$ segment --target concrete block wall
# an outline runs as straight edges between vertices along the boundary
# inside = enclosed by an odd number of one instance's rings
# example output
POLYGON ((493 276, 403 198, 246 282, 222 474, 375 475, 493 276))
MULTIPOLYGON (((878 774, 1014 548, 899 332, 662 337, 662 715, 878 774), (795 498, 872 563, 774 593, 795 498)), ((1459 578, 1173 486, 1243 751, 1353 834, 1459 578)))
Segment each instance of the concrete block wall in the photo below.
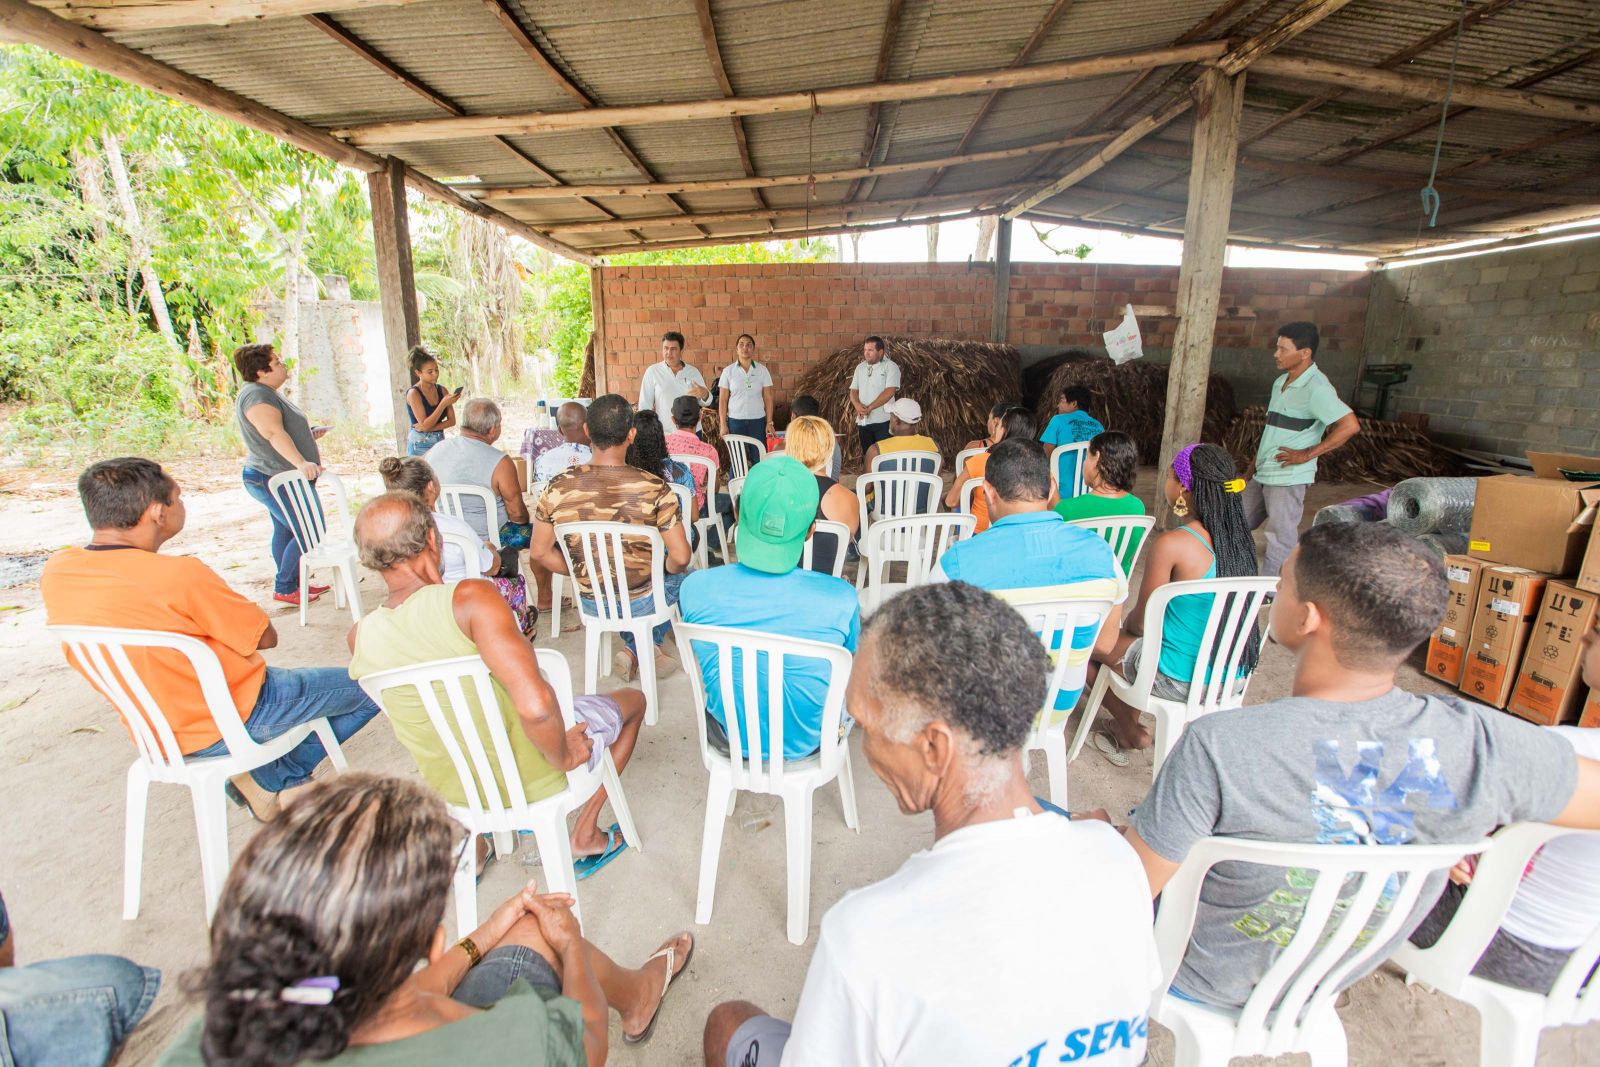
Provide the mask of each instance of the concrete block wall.
MULTIPOLYGON (((993 301, 993 264, 856 264, 822 263, 700 266, 619 266, 603 268, 608 388, 635 397, 644 368, 659 357, 659 335, 672 328, 687 335, 687 358, 710 377, 733 359, 737 334, 751 332, 782 396, 815 361, 872 333, 988 341, 993 301)), ((1278 322, 1310 318, 1323 329, 1323 364, 1343 392, 1353 383, 1367 316, 1367 273, 1361 272, 1238 269, 1225 272, 1222 307, 1250 308, 1255 316, 1219 319, 1213 368, 1231 380, 1242 403, 1263 403, 1276 372, 1269 354, 1278 322)), ((1174 306, 1178 268, 1071 263, 1015 263, 1008 302, 1008 340, 1018 345, 1100 346, 1102 332, 1121 319, 1125 304, 1174 306)), ((1176 318, 1142 318, 1146 358, 1162 363, 1169 358, 1176 318)))
POLYGON ((1600 455, 1600 238, 1444 261, 1374 273, 1367 326, 1367 362, 1413 364, 1409 382, 1392 392, 1390 410, 1426 413, 1434 436, 1451 444, 1516 456, 1530 449, 1600 455))

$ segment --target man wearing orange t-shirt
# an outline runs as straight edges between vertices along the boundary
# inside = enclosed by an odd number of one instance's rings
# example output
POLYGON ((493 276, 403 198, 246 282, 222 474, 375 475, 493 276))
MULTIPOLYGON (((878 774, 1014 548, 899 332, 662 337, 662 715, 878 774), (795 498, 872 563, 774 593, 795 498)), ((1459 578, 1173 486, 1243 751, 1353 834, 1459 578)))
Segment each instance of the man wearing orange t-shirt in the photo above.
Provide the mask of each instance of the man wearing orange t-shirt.
MULTIPOLYGON (((57 552, 46 564, 40 581, 50 624, 117 627, 180 633, 203 640, 216 654, 240 718, 255 741, 264 742, 306 722, 325 717, 341 742, 366 724, 379 710, 342 667, 289 669, 266 666, 260 651, 277 646, 278 636, 266 614, 196 558, 159 554, 160 546, 183 530, 186 515, 179 485, 152 460, 129 457, 96 462, 80 476, 77 488, 93 533, 90 544, 57 552)), ((186 658, 172 649, 129 649, 130 662, 164 713, 178 745, 185 756, 217 756, 228 751, 186 658)), ((234 780, 236 802, 247 798, 259 818, 275 813, 275 794, 305 783, 327 754, 315 734, 280 759, 234 780)))

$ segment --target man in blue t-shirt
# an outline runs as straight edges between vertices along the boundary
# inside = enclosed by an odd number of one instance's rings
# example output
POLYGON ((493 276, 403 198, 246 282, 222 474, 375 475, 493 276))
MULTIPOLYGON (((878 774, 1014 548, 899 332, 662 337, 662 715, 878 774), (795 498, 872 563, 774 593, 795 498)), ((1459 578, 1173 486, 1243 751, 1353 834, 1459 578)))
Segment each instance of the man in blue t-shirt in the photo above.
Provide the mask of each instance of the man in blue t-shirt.
MULTIPOLYGON (((827 574, 797 568, 818 510, 817 478, 799 462, 778 454, 752 467, 741 492, 737 531, 738 563, 693 572, 682 582, 678 608, 685 623, 733 627, 824 642, 855 652, 860 628, 859 602, 851 584, 827 574)), ((784 663, 783 756, 790 761, 806 757, 819 750, 822 707, 829 684, 828 667, 824 661, 793 658, 784 663)), ((726 718, 714 650, 701 641, 694 650, 702 663, 710 739, 715 747, 727 749, 726 718)), ((758 669, 762 750, 770 752, 766 699, 767 667, 764 657, 758 669)), ((734 688, 738 722, 744 724, 742 687, 737 681, 734 688)), ((743 673, 737 651, 733 663, 743 673)))
POLYGON ((1058 712, 1072 709, 1084 685, 1090 650, 1102 634, 1108 649, 1120 629, 1120 607, 1126 596, 1126 585, 1113 551, 1099 535, 1068 523, 1048 507, 1050 492, 1049 460, 1040 442, 1008 437, 990 451, 983 490, 993 523, 987 530, 949 548, 936 564, 932 581, 964 581, 994 593, 1013 604, 1066 597, 1078 597, 1109 600, 1115 606, 1097 634, 1093 627, 1081 626, 1074 631, 1068 668, 1054 706, 1058 712))

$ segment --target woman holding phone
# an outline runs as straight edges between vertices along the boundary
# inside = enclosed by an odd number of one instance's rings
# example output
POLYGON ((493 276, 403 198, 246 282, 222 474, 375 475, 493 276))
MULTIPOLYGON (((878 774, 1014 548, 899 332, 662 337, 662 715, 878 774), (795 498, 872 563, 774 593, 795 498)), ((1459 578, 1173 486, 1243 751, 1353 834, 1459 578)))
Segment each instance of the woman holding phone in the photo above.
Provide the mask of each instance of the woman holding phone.
POLYGON ((454 404, 462 397, 464 386, 448 393, 438 383, 440 369, 435 357, 423 346, 414 346, 409 353, 409 368, 414 382, 406 397, 408 419, 407 456, 421 456, 443 439, 445 430, 455 424, 454 404))
MULTIPOLYGON (((266 508, 272 521, 271 550, 276 569, 273 599, 284 604, 300 605, 299 574, 300 550, 291 521, 271 495, 267 484, 274 475, 297 469, 313 483, 321 473, 318 439, 326 434, 328 426, 312 427, 302 410, 279 392, 289 373, 272 344, 247 344, 237 349, 232 358, 242 383, 236 398, 236 417, 247 451, 242 473, 245 490, 266 508)), ((309 586, 308 599, 314 600, 328 590, 328 586, 309 586)))

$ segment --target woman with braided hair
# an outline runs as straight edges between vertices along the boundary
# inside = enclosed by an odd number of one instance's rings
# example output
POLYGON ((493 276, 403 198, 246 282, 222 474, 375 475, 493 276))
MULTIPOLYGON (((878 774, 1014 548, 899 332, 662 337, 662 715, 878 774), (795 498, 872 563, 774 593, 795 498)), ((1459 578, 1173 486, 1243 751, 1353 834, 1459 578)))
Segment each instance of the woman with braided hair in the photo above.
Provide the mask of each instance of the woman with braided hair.
MULTIPOLYGON (((1189 580, 1254 576, 1258 574, 1254 541, 1245 520, 1242 497, 1245 484, 1228 452, 1215 444, 1191 444, 1178 452, 1166 477, 1165 496, 1180 525, 1151 541, 1138 598, 1124 616, 1123 631, 1109 653, 1095 653, 1095 660, 1118 670, 1125 678, 1133 679, 1144 651, 1142 634, 1145 605, 1156 590, 1169 583, 1189 580)), ((1214 594, 1182 596, 1167 606, 1153 695, 1166 700, 1187 700, 1214 594)), ((1117 766, 1128 764, 1126 750, 1147 748, 1154 742, 1150 731, 1140 724, 1137 711, 1108 693, 1104 702, 1111 713, 1111 729, 1095 735, 1094 746, 1117 766)), ((1260 637, 1253 631, 1238 666, 1242 677, 1252 673, 1258 662, 1260 637)))

